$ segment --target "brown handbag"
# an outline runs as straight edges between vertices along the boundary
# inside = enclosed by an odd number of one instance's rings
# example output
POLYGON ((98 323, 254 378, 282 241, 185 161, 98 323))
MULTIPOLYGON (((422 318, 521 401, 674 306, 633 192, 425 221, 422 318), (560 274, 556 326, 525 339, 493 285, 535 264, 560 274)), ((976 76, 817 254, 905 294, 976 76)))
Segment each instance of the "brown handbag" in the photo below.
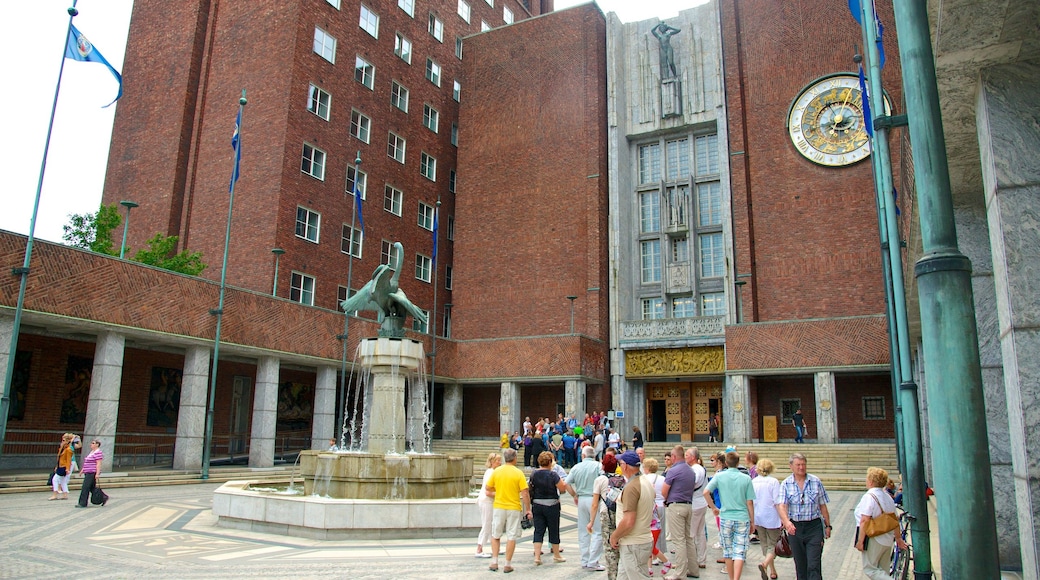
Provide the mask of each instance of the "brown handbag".
POLYGON ((775 545, 774 550, 777 557, 788 558, 792 558, 792 553, 791 548, 786 530, 781 526, 781 533, 775 545))
POLYGON ((891 532, 899 527, 899 520, 895 513, 884 512, 878 499, 871 493, 871 497, 878 505, 882 512, 879 516, 870 519, 863 528, 863 533, 868 537, 876 537, 891 532))

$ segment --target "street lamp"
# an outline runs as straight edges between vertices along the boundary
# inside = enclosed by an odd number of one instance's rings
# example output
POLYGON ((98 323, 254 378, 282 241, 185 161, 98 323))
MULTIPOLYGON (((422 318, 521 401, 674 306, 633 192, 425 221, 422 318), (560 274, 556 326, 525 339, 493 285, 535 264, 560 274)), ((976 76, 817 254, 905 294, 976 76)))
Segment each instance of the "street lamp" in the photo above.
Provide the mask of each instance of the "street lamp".
POLYGON ((570 295, 566 297, 570 302, 570 334, 574 335, 574 302, 578 297, 575 295, 570 295))
POLYGON ((124 222, 124 228, 119 258, 123 259, 125 255, 130 215, 131 209, 139 206, 139 204, 133 201, 128 200, 124 200, 119 203, 126 208, 126 218, 124 222))
POLYGON ((275 256, 274 276, 273 281, 272 295, 277 295, 277 288, 279 268, 279 264, 280 256, 284 254, 286 250, 277 247, 270 250, 275 256))

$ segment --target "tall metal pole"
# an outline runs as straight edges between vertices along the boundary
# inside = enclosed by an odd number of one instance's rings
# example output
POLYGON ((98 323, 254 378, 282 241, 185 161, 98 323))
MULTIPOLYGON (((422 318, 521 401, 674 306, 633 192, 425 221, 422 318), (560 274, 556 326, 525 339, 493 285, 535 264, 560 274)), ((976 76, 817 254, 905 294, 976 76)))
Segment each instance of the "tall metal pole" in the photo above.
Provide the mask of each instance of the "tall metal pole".
POLYGON ((575 295, 569 295, 565 297, 570 301, 570 334, 573 335, 574 333, 574 311, 575 301, 578 297, 575 295))
POLYGON ((287 250, 277 247, 270 250, 275 256, 274 274, 273 278, 272 293, 273 297, 277 295, 277 288, 278 282, 279 268, 280 256, 284 254, 287 250))
MULTIPOLYGON (((221 337, 222 319, 226 286, 226 278, 235 188, 237 181, 233 176, 231 182, 229 196, 229 207, 227 219, 219 295, 218 308, 209 312, 216 316, 216 326, 208 401, 202 463, 202 479, 208 479, 210 463, 213 434, 214 411, 219 358, 219 350, 221 337)), ((238 127, 238 137, 235 154, 235 172, 237 172, 241 147, 241 123, 238 127)), ((244 88, 239 103, 238 119, 242 119, 242 113, 247 102, 244 88)))
MULTIPOLYGON (((893 180, 888 142, 888 130, 885 126, 875 127, 873 141, 876 166, 880 171, 881 180, 877 188, 878 202, 884 223, 882 243, 887 249, 889 268, 889 293, 896 326, 890 329, 896 337, 896 358, 893 362, 898 365, 900 418, 902 422, 902 454, 904 473, 904 498, 911 513, 918 517, 911 524, 914 553, 915 577, 919 580, 931 578, 932 574, 929 525, 925 489, 924 464, 917 385, 913 379, 904 285, 899 227, 893 200, 893 180)), ((869 69, 869 103, 876 114, 886 114, 882 87, 880 54, 877 44, 876 14, 873 0, 861 0, 861 20, 869 69)))
POLYGON ((933 464, 940 467, 934 470, 941 551, 942 578, 997 579, 1000 574, 986 416, 969 259, 958 250, 949 172, 927 10, 925 0, 894 0, 904 91, 912 146, 921 230, 922 254, 915 267, 919 298, 925 373, 927 381, 933 464), (972 469, 948 469, 952 465, 971 465, 972 469))
POLYGON ((34 232, 38 213, 57 103, 65 60, 65 53, 73 19, 78 13, 76 6, 77 0, 73 0, 72 6, 67 9, 69 20, 62 44, 62 53, 58 79, 56 83, 42 160, 40 169, 23 264, 21 268, 12 268, 12 274, 20 277, 19 290, 14 317, 3 390, 0 394, 0 457, 2 457, 10 404, 10 394, 12 386, 22 314, 23 313, 34 238, 34 232))
MULTIPOLYGON (((344 311, 344 327, 342 335, 336 337, 342 342, 342 352, 339 382, 339 398, 343 411, 339 437, 337 438, 338 444, 341 449, 345 447, 345 427, 347 419, 346 378, 349 321, 351 313, 344 311)), ((352 204, 351 233, 351 242, 348 253, 348 274, 346 298, 350 299, 350 289, 352 278, 354 228, 358 210, 358 197, 356 193, 360 176, 359 167, 362 161, 358 149, 354 163, 354 191, 351 192, 352 204)), ((355 443, 352 439, 350 448, 355 448, 355 443)))
POLYGON ((125 255, 127 244, 127 239, 131 210, 139 205, 135 202, 128 200, 124 200, 119 203, 126 208, 126 216, 120 249, 119 258, 123 259, 125 255))

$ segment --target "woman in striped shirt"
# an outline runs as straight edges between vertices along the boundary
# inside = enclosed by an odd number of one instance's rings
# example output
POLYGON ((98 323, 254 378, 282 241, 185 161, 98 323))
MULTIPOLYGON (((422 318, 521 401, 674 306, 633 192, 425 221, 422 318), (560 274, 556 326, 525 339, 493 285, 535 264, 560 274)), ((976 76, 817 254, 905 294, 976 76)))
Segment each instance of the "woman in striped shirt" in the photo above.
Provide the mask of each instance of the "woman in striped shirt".
POLYGON ((87 507, 87 503, 91 493, 96 486, 102 470, 102 464, 104 456, 101 447, 101 442, 95 438, 90 444, 91 450, 89 454, 83 459, 82 471, 84 479, 78 502, 76 507, 81 508, 87 507))

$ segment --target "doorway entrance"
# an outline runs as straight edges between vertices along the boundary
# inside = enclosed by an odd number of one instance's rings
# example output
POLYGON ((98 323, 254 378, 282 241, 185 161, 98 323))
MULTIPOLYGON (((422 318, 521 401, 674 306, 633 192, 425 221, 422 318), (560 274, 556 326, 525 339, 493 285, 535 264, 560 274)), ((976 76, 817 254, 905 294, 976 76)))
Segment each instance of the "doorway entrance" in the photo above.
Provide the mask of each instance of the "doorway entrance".
POLYGON ((651 441, 709 441, 709 420, 712 415, 722 411, 722 383, 718 381, 705 382, 651 383, 647 385, 649 417, 647 423, 652 426, 651 441))

